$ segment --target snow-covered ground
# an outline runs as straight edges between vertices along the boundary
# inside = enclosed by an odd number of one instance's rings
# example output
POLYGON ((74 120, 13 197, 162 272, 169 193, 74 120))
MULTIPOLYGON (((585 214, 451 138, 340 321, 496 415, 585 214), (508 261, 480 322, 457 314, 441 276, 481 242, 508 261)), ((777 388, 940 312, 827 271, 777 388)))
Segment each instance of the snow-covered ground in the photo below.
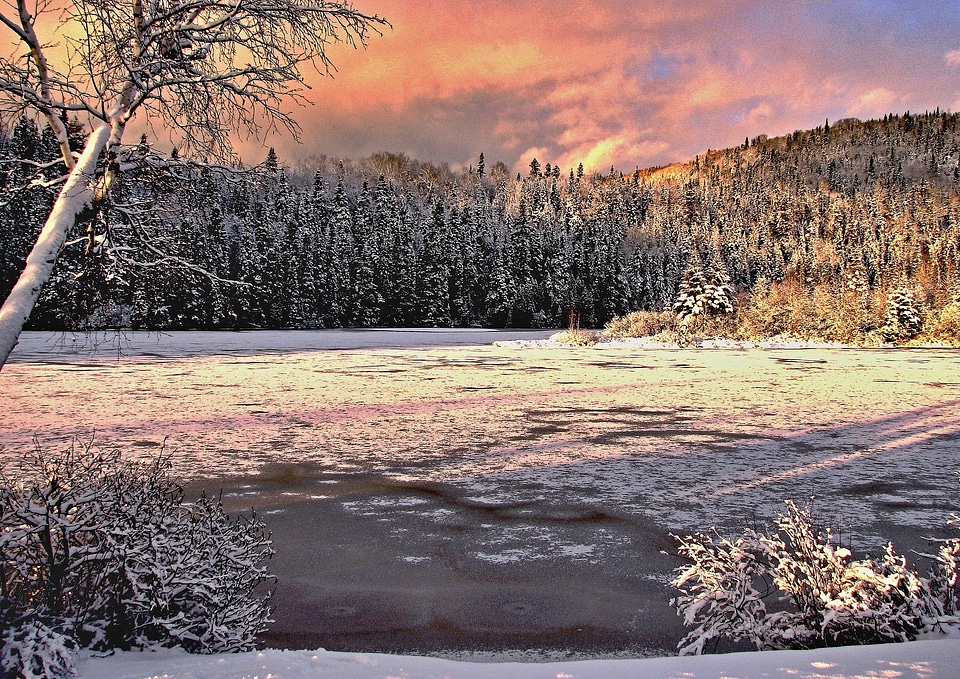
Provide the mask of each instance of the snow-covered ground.
POLYGON ((468 663, 432 658, 318 651, 268 651, 220 656, 191 656, 179 651, 163 651, 155 653, 123 653, 107 658, 90 658, 80 662, 78 679, 477 679, 956 679, 960 673, 960 639, 918 641, 913 643, 797 651, 757 652, 691 657, 673 657, 636 660, 595 660, 561 663, 468 663))

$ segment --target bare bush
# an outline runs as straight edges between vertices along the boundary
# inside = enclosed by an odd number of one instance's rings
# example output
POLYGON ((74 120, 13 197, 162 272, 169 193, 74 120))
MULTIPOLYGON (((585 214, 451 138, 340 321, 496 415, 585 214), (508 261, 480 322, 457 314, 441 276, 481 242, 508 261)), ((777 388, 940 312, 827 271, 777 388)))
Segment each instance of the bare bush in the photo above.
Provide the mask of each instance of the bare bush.
POLYGON ((763 339, 780 336, 796 337, 809 340, 839 342, 866 345, 877 345, 883 340, 879 332, 885 313, 882 295, 870 294, 859 288, 837 288, 831 283, 808 287, 794 278, 789 277, 779 282, 758 282, 754 287, 755 292, 738 306, 736 315, 737 333, 743 339, 763 339))
POLYGON ((960 291, 954 295, 953 299, 938 311, 928 310, 928 319, 924 329, 923 337, 929 340, 944 343, 953 346, 960 346, 960 291))
POLYGON ((664 332, 675 331, 677 327, 677 316, 671 312, 634 311, 623 316, 617 316, 607 323, 603 331, 605 335, 618 338, 652 337, 664 332))
POLYGON ((598 333, 581 329, 576 327, 570 327, 568 329, 555 334, 550 339, 560 345, 583 347, 592 346, 596 344, 598 340, 598 333))

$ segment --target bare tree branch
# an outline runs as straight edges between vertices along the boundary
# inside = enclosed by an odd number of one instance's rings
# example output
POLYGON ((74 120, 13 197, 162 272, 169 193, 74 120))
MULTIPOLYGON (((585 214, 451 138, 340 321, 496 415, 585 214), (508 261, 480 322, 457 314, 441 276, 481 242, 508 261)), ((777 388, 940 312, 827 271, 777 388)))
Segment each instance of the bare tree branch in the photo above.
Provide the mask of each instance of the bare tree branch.
MULTIPOLYGON (((345 0, 68 0, 63 17, 66 57, 59 70, 51 65, 25 0, 16 0, 16 16, 0 11, 0 22, 26 50, 26 56, 0 57, 0 91, 18 112, 29 108, 42 115, 56 136, 68 176, 25 271, 0 309, 0 369, 14 346, 21 329, 53 267, 59 248, 78 219, 105 204, 121 167, 122 140, 127 125, 140 109, 169 128, 184 149, 208 159, 232 158, 231 136, 241 130, 258 137, 264 131, 285 130, 298 138, 299 129, 286 104, 306 101, 303 67, 309 65, 327 76, 336 70, 327 52, 335 42, 359 47, 389 24, 383 18, 358 12, 345 0), (79 160, 72 155, 69 135, 61 115, 67 112, 85 112, 97 123, 79 160)), ((38 0, 36 14, 54 14, 53 0, 38 0)))

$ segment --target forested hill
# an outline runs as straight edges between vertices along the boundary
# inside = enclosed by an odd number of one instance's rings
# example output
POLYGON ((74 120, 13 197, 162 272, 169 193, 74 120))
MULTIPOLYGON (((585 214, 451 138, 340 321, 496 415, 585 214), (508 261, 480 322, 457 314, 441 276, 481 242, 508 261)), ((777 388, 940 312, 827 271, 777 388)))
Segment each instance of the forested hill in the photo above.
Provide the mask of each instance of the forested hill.
MULTIPOLYGON (((853 295, 862 309, 877 305, 893 290, 911 289, 927 310, 945 307, 956 292, 960 259, 960 115, 936 112, 893 116, 870 122, 847 120, 777 138, 759 137, 731 150, 710 151, 688 163, 630 173, 589 174, 534 161, 524 175, 510 174, 501 163, 486 167, 482 155, 475 166, 456 171, 385 153, 362 161, 317 160, 313 167, 287 167, 273 155, 253 172, 235 173, 178 166, 177 172, 157 170, 163 163, 145 162, 150 171, 128 171, 114 191, 113 206, 76 231, 31 321, 34 328, 71 328, 110 324, 155 328, 438 326, 462 325, 563 326, 573 308, 584 326, 597 326, 626 311, 669 309, 687 270, 709 270, 728 280, 743 302, 776 293, 831 300, 853 295)), ((12 285, 51 198, 42 188, 10 196, 0 212, 0 293, 12 285)), ((0 182, 13 187, 25 169, 15 159, 44 160, 54 151, 31 121, 22 120, 0 139, 0 182)), ((144 142, 138 152, 148 160, 153 154, 144 142)))

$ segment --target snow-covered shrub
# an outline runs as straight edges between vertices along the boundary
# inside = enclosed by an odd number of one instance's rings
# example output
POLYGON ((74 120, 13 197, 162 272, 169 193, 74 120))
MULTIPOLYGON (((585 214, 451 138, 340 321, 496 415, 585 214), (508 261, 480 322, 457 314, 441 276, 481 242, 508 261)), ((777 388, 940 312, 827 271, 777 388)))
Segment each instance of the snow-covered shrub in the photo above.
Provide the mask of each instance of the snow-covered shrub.
POLYGON ((568 346, 583 347, 594 346, 597 342, 599 337, 598 333, 582 330, 579 328, 572 327, 567 330, 560 331, 549 338, 555 343, 568 346))
POLYGON ((960 286, 956 286, 953 290, 947 302, 938 310, 931 310, 924 328, 925 339, 944 343, 954 346, 960 346, 960 286))
POLYGON ((263 522, 255 518, 230 520, 217 500, 204 496, 194 503, 185 503, 182 490, 169 476, 170 462, 162 455, 149 464, 123 462, 117 450, 103 450, 74 443, 60 456, 48 456, 39 447, 22 458, 15 479, 4 473, 0 487, 0 573, 3 577, 2 594, 13 617, 51 622, 51 628, 83 647, 99 649, 178 645, 196 653, 249 650, 269 620, 269 592, 261 591, 260 585, 271 579, 264 562, 274 553, 263 522))
POLYGON ((708 643, 722 638, 753 643, 759 649, 796 649, 912 640, 921 633, 944 625, 959 625, 957 580, 960 540, 943 541, 928 576, 922 577, 888 546, 883 557, 854 560, 849 550, 836 544, 831 530, 815 528, 809 509, 801 509, 788 502, 788 512, 777 517, 775 534, 770 537, 749 529, 736 541, 701 534, 680 539, 680 554, 690 562, 679 570, 672 584, 683 593, 671 601, 691 630, 678 645, 682 654, 702 653, 708 643), (774 611, 767 611, 767 602, 776 602, 774 611))
POLYGON ((622 316, 616 316, 605 325, 603 334, 607 336, 621 338, 648 337, 657 335, 664 332, 674 331, 676 327, 676 315, 668 311, 663 312, 645 311, 634 311, 622 316))
POLYGON ((54 629, 43 621, 32 615, 18 619, 0 619, 0 677, 22 677, 26 679, 47 679, 69 676, 72 672, 78 646, 73 638, 54 629))
POLYGON ((904 340, 912 338, 920 333, 923 325, 923 317, 920 307, 911 290, 902 288, 892 292, 888 299, 888 306, 881 333, 886 341, 891 342, 904 340))
POLYGON ((681 326, 700 316, 732 313, 734 295, 725 275, 712 268, 705 270, 698 267, 691 267, 684 275, 673 309, 681 326))

